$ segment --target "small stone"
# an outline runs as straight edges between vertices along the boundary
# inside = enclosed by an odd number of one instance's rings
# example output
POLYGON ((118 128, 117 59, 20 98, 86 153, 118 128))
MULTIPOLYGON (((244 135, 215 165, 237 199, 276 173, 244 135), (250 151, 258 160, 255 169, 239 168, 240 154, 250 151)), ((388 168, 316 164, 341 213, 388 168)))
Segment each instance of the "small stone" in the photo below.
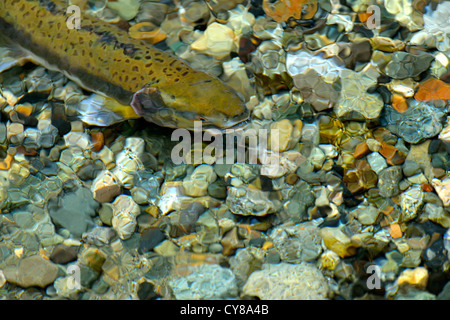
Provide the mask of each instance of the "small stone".
POLYGON ((207 195, 208 185, 216 180, 217 176, 214 172, 213 167, 205 164, 206 165, 201 165, 196 168, 191 175, 183 180, 183 186, 186 196, 198 197, 207 195))
POLYGON ((144 282, 140 283, 137 289, 137 295, 140 301, 141 300, 153 300, 157 298, 158 298, 158 294, 155 291, 155 286, 151 283, 147 281, 142 281, 144 282))
POLYGON ((405 112, 401 113, 388 106, 384 109, 383 122, 390 131, 404 139, 407 143, 416 144, 426 139, 432 138, 440 133, 442 129, 442 125, 441 121, 444 115, 442 110, 432 105, 425 102, 416 102, 415 104, 411 103, 410 107, 405 112))
POLYGON ((151 250, 152 250, 166 238, 165 234, 158 228, 154 227, 153 227, 146 229, 141 233, 138 251, 141 254, 143 254, 151 250))
POLYGON ((269 145, 271 150, 275 152, 282 152, 291 149, 299 141, 301 133, 302 127, 302 123, 298 126, 294 127, 290 120, 286 119, 281 120, 273 123, 270 127, 270 134, 269 145))
POLYGON ((258 166, 242 163, 237 163, 232 165, 230 172, 235 176, 240 178, 243 182, 248 183, 252 181, 258 177, 259 173, 258 166))
POLYGON ((423 201, 424 196, 423 192, 420 186, 414 185, 409 188, 400 195, 400 206, 402 210, 402 214, 401 219, 404 222, 409 221, 415 218, 423 206, 424 200, 423 201))
POLYGON ((400 225, 396 223, 390 225, 390 234, 393 239, 397 239, 402 237, 403 233, 402 233, 400 225))
POLYGON ((402 95, 398 94, 394 94, 392 98, 392 107, 397 111, 400 113, 401 113, 405 112, 408 108, 408 105, 405 98, 402 95))
POLYGON ((402 178, 402 168, 399 166, 391 166, 384 169, 378 174, 378 184, 379 192, 381 196, 389 198, 397 195, 400 193, 399 184, 402 178))
POLYGON ((297 264, 280 263, 278 264, 263 264, 262 270, 252 272, 243 288, 243 294, 247 296, 255 296, 262 300, 324 300, 328 298, 329 288, 326 279, 314 265, 304 262, 297 264))
POLYGON ((369 148, 367 143, 365 142, 363 142, 357 145, 353 154, 353 155, 355 159, 359 159, 369 154, 371 151, 369 148))
POLYGON ((55 224, 59 225, 69 230, 74 236, 79 237, 89 228, 94 225, 92 218, 96 213, 99 203, 94 199, 90 190, 81 186, 74 192, 70 192, 63 195, 61 199, 50 199, 48 205, 49 214, 55 224))
POLYGON ((113 210, 112 226, 118 234, 121 239, 124 240, 129 239, 134 231, 137 224, 136 218, 140 213, 140 207, 134 201, 131 196, 123 195, 119 195, 112 204, 114 212, 113 210))
POLYGON ((380 211, 376 207, 372 206, 369 206, 365 207, 357 207, 353 212, 352 210, 352 214, 355 214, 359 222, 364 225, 370 225, 375 224, 379 215, 380 211))
POLYGON ((294 173, 291 173, 286 176, 286 182, 287 184, 292 185, 296 184, 296 183, 299 179, 298 175, 294 173))
POLYGON ((419 165, 415 162, 411 160, 406 160, 403 165, 402 167, 403 171, 403 174, 407 177, 408 177, 412 176, 421 172, 421 169, 419 165))
POLYGON ((229 56, 230 52, 237 50, 237 45, 235 42, 236 36, 232 29, 227 26, 221 24, 216 22, 212 22, 207 28, 200 38, 191 44, 191 49, 195 50, 202 53, 213 57, 219 60, 221 60, 229 56))
POLYGON ((358 246, 352 242, 352 240, 339 228, 334 228, 326 227, 321 229, 321 235, 323 239, 325 246, 336 253, 342 258, 350 257, 356 254, 357 248, 358 246))
POLYGON ((367 160, 372 170, 376 172, 375 173, 379 174, 383 169, 387 168, 387 164, 385 159, 377 152, 373 152, 367 156, 367 160))
POLYGON ((50 260, 58 264, 66 264, 77 259, 77 255, 78 253, 79 247, 75 246, 69 246, 62 244, 58 244, 53 250, 50 256, 50 260))
POLYGON ((290 263, 298 263, 302 261, 311 262, 317 259, 320 255, 322 251, 320 231, 316 226, 310 225, 307 223, 302 223, 292 226, 281 226, 276 228, 271 232, 270 236, 273 240, 273 242, 279 253, 282 261, 290 263))
POLYGON ((428 280, 428 270, 424 267, 418 267, 414 269, 407 269, 403 271, 400 275, 397 280, 398 285, 401 286, 407 284, 418 287, 419 288, 425 288, 427 284, 428 280))
POLYGON ((245 247, 244 246, 243 242, 240 240, 237 232, 237 228, 236 227, 231 230, 227 232, 223 238, 222 237, 221 243, 223 247, 223 251, 222 254, 227 255, 232 255, 236 249, 241 248, 245 247))
POLYGON ((433 61, 434 57, 429 54, 414 55, 403 51, 398 51, 393 53, 391 57, 391 61, 386 65, 385 71, 388 76, 395 79, 402 79, 415 77, 422 73, 430 67, 430 63, 433 61))
POLYGON ((226 199, 226 203, 232 212, 236 214, 243 215, 248 215, 263 216, 272 213, 276 212, 276 207, 274 203, 268 199, 267 192, 266 192, 245 186, 239 187, 229 187, 228 194, 226 199))
POLYGON ((90 144, 90 136, 83 132, 74 131, 72 131, 64 135, 64 139, 65 143, 68 148, 75 147, 79 148, 82 150, 87 150, 90 144))
POLYGON ((8 282, 18 285, 25 288, 36 286, 43 288, 54 282, 58 275, 58 269, 57 265, 45 259, 38 255, 33 255, 19 260, 18 264, 14 266, 8 266, 2 270, 8 282))
POLYGON ((111 203, 102 203, 98 213, 99 213, 99 216, 103 224, 108 225, 106 226, 111 226, 112 224, 113 211, 114 211, 113 207, 111 203))
POLYGON ((450 177, 448 176, 447 176, 441 180, 434 178, 431 182, 439 197, 442 201, 444 206, 446 207, 450 206, 450 177))
POLYGON ((110 202, 117 196, 121 193, 121 188, 119 183, 116 177, 109 170, 105 170, 100 172, 93 182, 92 181, 91 190, 95 200, 101 203, 110 202))
POLYGON ((238 290, 235 276, 231 270, 220 266, 216 264, 201 264, 189 275, 175 279, 169 281, 169 285, 172 290, 174 295, 177 300, 199 300, 222 299, 226 299, 236 297, 238 293, 238 290))

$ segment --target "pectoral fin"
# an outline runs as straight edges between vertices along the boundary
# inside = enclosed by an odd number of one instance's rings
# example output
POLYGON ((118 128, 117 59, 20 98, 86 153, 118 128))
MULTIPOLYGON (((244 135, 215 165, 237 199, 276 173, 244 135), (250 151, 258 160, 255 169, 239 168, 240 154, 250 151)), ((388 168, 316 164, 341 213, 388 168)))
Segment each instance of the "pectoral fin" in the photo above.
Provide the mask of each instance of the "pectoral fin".
POLYGON ((128 105, 123 105, 119 103, 114 99, 97 94, 93 94, 80 102, 77 108, 77 110, 81 116, 81 120, 87 124, 99 126, 107 126, 126 120, 139 118, 139 115, 128 105))
POLYGON ((0 73, 13 67, 18 66, 23 66, 27 62, 35 62, 30 54, 25 50, 16 44, 15 44, 5 37, 0 34, 0 73))
POLYGON ((159 88, 150 87, 146 87, 134 93, 131 105, 136 112, 138 114, 144 117, 147 115, 151 115, 158 112, 163 108, 167 108, 161 96, 159 88))

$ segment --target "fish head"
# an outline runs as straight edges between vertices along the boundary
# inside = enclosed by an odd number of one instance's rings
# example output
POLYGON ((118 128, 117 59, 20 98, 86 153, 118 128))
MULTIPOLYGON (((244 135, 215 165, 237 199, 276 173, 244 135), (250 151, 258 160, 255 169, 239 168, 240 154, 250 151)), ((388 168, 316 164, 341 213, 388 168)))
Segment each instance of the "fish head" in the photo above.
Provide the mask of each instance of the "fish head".
POLYGON ((228 85, 218 79, 205 74, 200 73, 198 77, 192 77, 178 84, 172 83, 161 83, 148 85, 134 94, 131 105, 136 112, 146 120, 162 126, 176 128, 185 128, 190 130, 194 130, 194 121, 201 121, 203 128, 207 129, 212 128, 221 130, 230 128, 239 127, 246 124, 249 116, 249 112, 244 103, 242 98, 228 85))

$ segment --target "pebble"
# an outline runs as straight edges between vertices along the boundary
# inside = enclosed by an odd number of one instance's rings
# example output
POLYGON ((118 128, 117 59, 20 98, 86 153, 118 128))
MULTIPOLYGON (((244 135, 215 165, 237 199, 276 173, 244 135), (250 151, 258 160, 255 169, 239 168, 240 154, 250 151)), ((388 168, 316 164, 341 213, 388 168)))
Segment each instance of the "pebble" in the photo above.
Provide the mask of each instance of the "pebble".
POLYGON ((55 224, 63 227, 67 229, 76 237, 80 238, 82 234, 94 225, 92 218, 96 213, 99 203, 94 199, 90 190, 81 186, 75 191, 66 193, 59 199, 50 199, 48 205, 49 214, 55 224))
POLYGON ((183 186, 185 194, 192 197, 198 197, 207 195, 208 185, 216 180, 217 177, 214 171, 212 166, 204 164, 199 166, 193 171, 191 175, 183 180, 183 186))
POLYGON ((195 271, 186 276, 169 281, 169 285, 173 292, 176 300, 200 300, 223 299, 234 298, 238 295, 238 290, 235 276, 231 270, 215 264, 202 264, 197 267, 195 271))
POLYGON ((129 239, 133 233, 135 229, 137 224, 136 217, 141 213, 139 205, 136 204, 132 198, 132 197, 122 194, 117 197, 112 204, 113 205, 113 209, 112 226, 122 240, 129 239))
POLYGON ((399 136, 409 143, 416 144, 421 142, 426 139, 431 138, 439 134, 443 127, 441 121, 444 115, 442 110, 424 102, 420 102, 412 105, 405 112, 401 113, 388 106, 384 110, 383 118, 387 128, 393 133, 399 136))
POLYGON ((228 194, 226 200, 226 202, 232 213, 246 216, 248 215, 261 216, 276 212, 276 205, 271 201, 269 199, 266 192, 244 186, 239 187, 229 187, 228 194))
POLYGON ((379 209, 374 206, 358 206, 357 208, 352 211, 352 215, 355 215, 359 222, 364 225, 371 225, 375 224, 378 218, 380 213, 379 209))
POLYGON ((301 223, 296 225, 283 227, 283 226, 276 228, 269 234, 280 255, 281 260, 288 263, 298 263, 302 261, 312 262, 318 258, 322 252, 322 248, 321 244, 322 240, 319 230, 316 226, 310 225, 307 223, 301 223))
POLYGON ((381 196, 389 198, 396 196, 400 193, 399 184, 402 178, 403 178, 402 173, 402 168, 399 166, 391 166, 384 169, 378 174, 378 188, 381 196))
POLYGON ((243 288, 243 295, 251 297, 256 297, 262 300, 326 300, 330 291, 327 281, 320 271, 312 264, 304 262, 296 264, 282 263, 276 264, 262 264, 262 270, 252 272, 243 288))
POLYGON ((450 206, 450 177, 447 176, 440 180, 438 179, 432 179, 431 183, 432 185, 439 197, 442 201, 444 206, 446 207, 450 206))
POLYGON ((138 251, 141 254, 143 254, 151 250, 152 250, 166 238, 165 234, 158 228, 154 227, 151 227, 141 232, 138 251))
POLYGON ((397 280, 398 285, 401 286, 406 284, 415 286, 419 288, 425 288, 427 284, 429 274, 427 269, 423 267, 418 267, 414 269, 405 269, 400 275, 397 280))
POLYGON ((397 51, 392 54, 390 62, 386 65, 385 71, 386 75, 395 79, 402 79, 415 77, 419 75, 430 67, 430 64, 434 58, 432 55, 428 54, 415 55, 405 52, 401 51, 397 51))
POLYGON ((77 259, 77 255, 78 253, 79 247, 75 246, 68 246, 64 244, 58 244, 52 251, 50 258, 51 261, 58 264, 66 264, 73 261, 77 259))
POLYGON ((116 178, 109 170, 105 170, 100 172, 97 176, 92 183, 91 188, 92 193, 95 200, 101 203, 110 202, 117 196, 121 193, 121 187, 116 178))
POLYGON ((221 60, 227 57, 231 51, 237 51, 236 36, 233 30, 227 26, 216 22, 212 22, 208 27, 199 39, 192 43, 190 47, 194 50, 213 57, 219 60, 221 60))
POLYGON ((369 89, 374 87, 377 83, 378 73, 374 69, 370 69, 359 72, 357 72, 347 69, 342 69, 340 75, 342 85, 341 94, 335 108, 335 112, 339 118, 343 117, 356 120, 373 119, 378 118, 383 108, 383 100, 377 93, 368 93, 369 89))
POLYGON ((404 192, 400 194, 400 206, 402 210, 402 218, 401 218, 403 222, 409 221, 415 218, 419 212, 422 207, 424 202, 423 203, 424 194, 420 186, 413 185, 404 192))
POLYGON ((4 276, 9 283, 13 283, 25 288, 36 286, 39 287, 44 288, 54 282, 58 275, 58 266, 46 259, 45 259, 38 255, 32 255, 34 256, 25 257, 19 260, 18 264, 13 266, 9 266, 3 269, 4 276))
POLYGON ((325 246, 336 253, 342 258, 350 257, 355 255, 357 250, 358 245, 351 240, 351 238, 344 233, 341 228, 335 228, 325 227, 320 230, 320 234, 323 239, 325 246))

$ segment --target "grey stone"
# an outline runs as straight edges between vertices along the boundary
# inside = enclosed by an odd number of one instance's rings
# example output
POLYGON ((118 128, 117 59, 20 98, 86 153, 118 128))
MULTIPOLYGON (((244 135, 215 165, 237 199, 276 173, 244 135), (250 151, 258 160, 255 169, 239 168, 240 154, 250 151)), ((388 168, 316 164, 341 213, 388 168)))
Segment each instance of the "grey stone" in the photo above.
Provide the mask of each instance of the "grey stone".
POLYGON ((49 213, 54 223, 68 229, 74 236, 79 237, 92 226, 94 226, 92 219, 95 214, 99 204, 98 202, 94 200, 93 196, 90 190, 81 186, 75 191, 64 194, 60 199, 51 199, 48 205, 49 213))
POLYGON ((280 255, 282 261, 290 263, 298 263, 302 261, 311 262, 317 259, 320 255, 322 251, 322 239, 318 228, 307 222, 291 226, 281 226, 274 229, 270 235, 280 255))
POLYGON ((237 296, 238 290, 235 276, 231 270, 215 264, 202 264, 192 273, 184 277, 182 277, 169 281, 169 285, 172 290, 174 295, 177 300, 198 300, 221 299, 232 298, 237 296))
POLYGON ((402 170, 401 166, 391 166, 384 169, 378 174, 378 186, 380 195, 384 197, 392 197, 397 195, 400 193, 399 184, 402 178, 402 170))
POLYGON ((405 160, 405 161, 402 168, 403 170, 403 174, 407 177, 408 177, 412 176, 421 172, 421 170, 420 165, 415 162, 416 161, 409 160, 405 160))
POLYGON ((416 144, 426 139, 431 138, 439 134, 443 128, 442 124, 442 120, 445 114, 442 110, 432 105, 425 102, 420 102, 415 104, 411 101, 409 109, 402 113, 396 111, 392 106, 386 106, 384 110, 384 115, 382 119, 382 124, 385 125, 388 130, 404 139, 407 143, 416 144))
POLYGON ((34 255, 28 257, 22 258, 17 265, 6 267, 3 271, 8 282, 27 288, 28 287, 37 286, 43 288, 54 282, 58 275, 58 266, 50 261, 38 255, 34 255))

